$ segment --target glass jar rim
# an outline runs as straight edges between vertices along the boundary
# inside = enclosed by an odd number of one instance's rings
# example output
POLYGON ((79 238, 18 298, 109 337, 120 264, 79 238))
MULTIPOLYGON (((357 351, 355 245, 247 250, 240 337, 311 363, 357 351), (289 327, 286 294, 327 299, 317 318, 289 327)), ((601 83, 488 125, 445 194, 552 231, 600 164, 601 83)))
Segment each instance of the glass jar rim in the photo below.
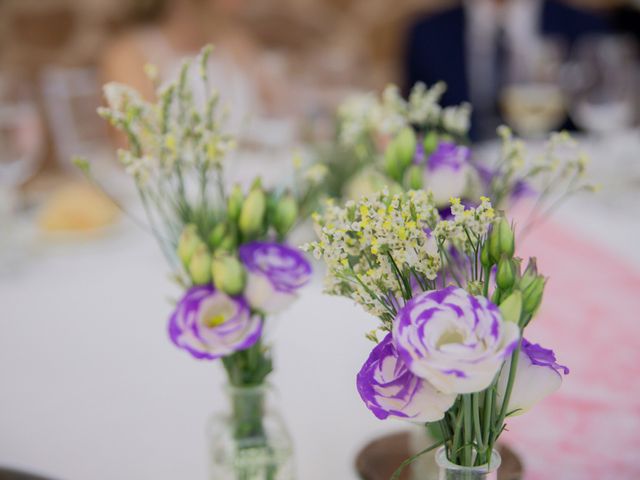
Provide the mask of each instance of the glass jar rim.
POLYGON ((249 394, 256 393, 254 394, 263 393, 272 390, 271 383, 265 382, 260 384, 254 385, 244 385, 238 386, 227 383, 224 386, 224 391, 230 394, 249 394))
POLYGON ((489 463, 477 466, 466 467, 455 464, 449 461, 447 457, 446 448, 443 446, 436 451, 435 459, 438 466, 445 469, 456 471, 463 471, 473 473, 490 473, 498 470, 501 464, 501 454, 495 449, 492 450, 491 458, 489 463))

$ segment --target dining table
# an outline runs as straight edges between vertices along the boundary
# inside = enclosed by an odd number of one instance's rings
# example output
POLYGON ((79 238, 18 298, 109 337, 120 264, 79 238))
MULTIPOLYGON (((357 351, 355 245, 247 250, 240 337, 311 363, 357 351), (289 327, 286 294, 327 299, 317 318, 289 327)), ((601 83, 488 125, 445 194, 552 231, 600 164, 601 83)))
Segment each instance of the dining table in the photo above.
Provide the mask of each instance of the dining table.
MULTIPOLYGON (((20 260, 0 274, 0 466, 28 471, 55 480, 207 480, 208 430, 211 416, 227 409, 224 371, 219 361, 197 360, 170 343, 166 324, 181 290, 171 281, 169 267, 151 236, 124 215, 116 224, 94 235, 54 238, 35 230, 20 260)), ((626 147, 606 145, 615 139, 584 138, 591 153, 595 180, 603 184, 599 193, 581 193, 569 199, 553 216, 542 221, 516 246, 518 256, 537 256, 540 271, 549 277, 543 306, 527 333, 529 340, 554 350, 560 363, 571 368, 560 390, 523 415, 509 420, 504 440, 523 458, 526 480, 558 479, 569 480, 640 479, 640 170, 640 131, 626 132, 626 147)), ((314 262, 316 275, 289 310, 268 320, 266 338, 273 346, 275 370, 270 379, 295 447, 297 475, 302 480, 357 480, 353 462, 359 450, 373 438, 409 428, 400 421, 377 419, 363 404, 355 388, 355 376, 374 345, 365 336, 377 321, 348 299, 323 294, 323 266, 314 262)), ((251 166, 277 181, 283 169, 271 164, 251 166)), ((247 178, 249 167, 236 170, 237 178, 247 178)), ((484 152, 497 152, 498 144, 485 144, 484 152)))

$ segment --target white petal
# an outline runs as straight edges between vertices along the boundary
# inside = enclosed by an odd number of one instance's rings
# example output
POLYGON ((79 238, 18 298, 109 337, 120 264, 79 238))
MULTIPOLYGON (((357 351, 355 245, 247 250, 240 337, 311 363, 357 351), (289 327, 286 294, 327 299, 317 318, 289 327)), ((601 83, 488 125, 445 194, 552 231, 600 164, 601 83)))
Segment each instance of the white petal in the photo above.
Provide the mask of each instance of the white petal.
POLYGON ((448 203, 451 197, 461 197, 467 185, 467 168, 462 167, 456 170, 448 167, 443 167, 432 171, 425 172, 425 184, 433 193, 435 201, 437 205, 443 205, 448 203))
POLYGON ((276 290, 268 279, 264 275, 249 273, 247 280, 247 284, 245 290, 245 297, 251 306, 253 308, 269 314, 279 313, 292 303, 298 297, 292 293, 280 292, 276 290))
MULTIPOLYGON (((513 415, 519 415, 524 413, 537 403, 560 388, 562 381, 562 376, 551 367, 532 364, 528 356, 524 353, 520 351, 517 370, 507 412, 517 411, 513 415)), ((501 405, 506 388, 511 361, 508 361, 503 368, 498 383, 498 404, 501 405)))
POLYGON ((380 390, 377 392, 382 395, 378 397, 378 401, 381 407, 385 409, 402 411, 411 418, 406 419, 412 422, 424 423, 437 421, 443 418, 447 410, 453 406, 457 395, 453 394, 445 394, 438 391, 428 382, 415 377, 415 381, 420 382, 420 389, 407 404, 404 398, 399 399, 393 398, 393 393, 387 392, 380 390))

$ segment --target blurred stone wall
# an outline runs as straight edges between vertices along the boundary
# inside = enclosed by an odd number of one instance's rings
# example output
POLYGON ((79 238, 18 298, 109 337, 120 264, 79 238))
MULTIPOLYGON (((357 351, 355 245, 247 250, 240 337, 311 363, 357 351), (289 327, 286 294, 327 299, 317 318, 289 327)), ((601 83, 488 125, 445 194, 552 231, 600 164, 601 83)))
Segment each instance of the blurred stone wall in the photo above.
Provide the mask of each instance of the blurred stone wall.
POLYGON ((122 2, 107 0, 0 0, 0 66, 7 68, 19 68, 32 72, 44 64, 81 65, 94 62, 97 54, 122 8, 117 4, 122 2))
MULTIPOLYGON (((379 88, 390 81, 401 81, 398 75, 405 30, 415 16, 448 5, 456 0, 246 0, 249 5, 248 19, 252 31, 265 50, 278 52, 287 62, 295 75, 318 76, 321 85, 343 85, 362 88, 379 88)), ((91 66, 97 64, 102 50, 111 36, 129 22, 140 3, 155 0, 0 0, 0 75, 7 70, 20 70, 37 85, 42 69, 49 66, 91 66)), ((593 6, 603 6, 620 0, 575 0, 593 6)), ((53 163, 53 149, 49 148, 48 165, 53 163)))
MULTIPOLYGON (((306 56, 308 52, 337 52, 350 59, 348 64, 357 70, 366 64, 374 69, 374 76, 383 78, 392 74, 394 62, 402 48, 402 32, 413 15, 446 5, 454 0, 317 0, 247 0, 251 7, 251 20, 257 36, 270 48, 290 49, 292 55, 306 56)), ((20 67, 31 71, 44 64, 83 65, 95 63, 106 40, 121 25, 126 22, 136 3, 146 0, 0 0, 0 67, 20 67)), ((619 0, 575 0, 581 3, 601 5, 619 0)))

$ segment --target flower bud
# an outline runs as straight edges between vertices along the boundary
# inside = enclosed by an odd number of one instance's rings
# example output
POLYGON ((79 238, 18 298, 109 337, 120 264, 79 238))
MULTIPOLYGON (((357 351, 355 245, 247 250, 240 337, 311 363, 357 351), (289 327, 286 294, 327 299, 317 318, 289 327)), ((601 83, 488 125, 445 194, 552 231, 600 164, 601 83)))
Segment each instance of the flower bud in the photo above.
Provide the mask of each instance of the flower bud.
POLYGON ((261 188, 255 188, 251 190, 242 206, 239 219, 239 226, 240 230, 244 235, 249 236, 253 235, 259 232, 263 225, 264 218, 266 211, 266 198, 264 193, 261 188))
POLYGON ((230 295, 237 295, 244 289, 246 273, 240 261, 236 257, 225 254, 223 255, 217 255, 213 260, 211 264, 211 271, 214 285, 218 289, 230 295))
POLYGON ((298 205, 293 195, 287 194, 279 200, 276 206, 273 219, 273 224, 279 235, 284 236, 289 231, 296 221, 298 214, 298 205))
POLYGON ((279 198, 274 192, 270 192, 265 194, 266 202, 266 219, 269 224, 272 224, 274 219, 277 206, 279 198))
POLYGON ((503 290, 509 290, 514 285, 516 278, 516 271, 515 266, 511 259, 503 254, 498 264, 496 276, 496 282, 499 287, 503 290))
POLYGON ((519 283, 520 290, 525 290, 538 276, 537 264, 536 263, 536 258, 530 258, 527 266, 525 270, 522 275, 521 279, 519 283))
POLYGON ((235 184, 228 198, 227 208, 228 216, 232 221, 237 221, 240 215, 244 198, 241 186, 237 184, 235 184))
POLYGON ((503 254, 509 258, 513 257, 515 247, 514 234, 506 218, 501 217, 497 222, 493 224, 491 232, 488 239, 489 247, 489 253, 493 262, 498 263, 503 254))
POLYGON ((503 296, 502 294, 503 292, 498 288, 496 288, 493 293, 492 297, 491 298, 491 302, 495 304, 495 305, 499 305, 503 296))
POLYGON ((254 190, 258 189, 262 190, 262 178, 258 176, 253 181, 249 190, 251 191, 254 190))
POLYGON ((481 251, 481 255, 480 257, 481 263, 485 268, 489 268, 493 265, 493 261, 491 259, 489 252, 489 246, 488 242, 485 242, 481 251))
POLYGON ((217 250, 225 252, 233 252, 236 248, 236 236, 230 231, 222 240, 220 244, 218 245, 217 250))
POLYGON ((395 151, 401 170, 404 171, 412 163, 416 150, 416 136, 412 128, 408 127, 402 129, 393 142, 397 145, 395 151))
POLYGON ((212 249, 216 249, 220 245, 224 239, 227 232, 227 225, 224 223, 218 223, 213 229, 209 235, 209 244, 212 249))
POLYGON ((196 249, 202 242, 198 235, 196 225, 190 224, 185 226, 180 236, 178 241, 177 254, 184 266, 188 266, 191 259, 196 249))
POLYGON ((189 268, 188 266, 190 277, 194 284, 198 285, 203 284, 207 284, 210 282, 211 274, 211 256, 207 247, 204 243, 200 243, 196 249, 189 263, 189 268))
POLYGON ((505 299, 500 303, 499 308, 502 314, 503 320, 512 322, 518 325, 522 311, 522 306, 523 302, 522 298, 522 294, 519 290, 515 290, 505 299))
POLYGON ((405 174, 405 184, 409 189, 418 190, 423 188, 423 174, 424 166, 418 165, 413 165, 408 168, 405 174))
POLYGON ((386 149, 384 156, 384 166, 386 174, 391 178, 398 181, 402 178, 402 169, 400 163, 398 159, 396 144, 395 142, 390 142, 386 149))
POLYGON ((425 155, 427 156, 434 152, 438 146, 439 140, 438 135, 435 131, 431 131, 426 134, 423 143, 425 155))
POLYGON ((522 290, 523 296, 523 311, 532 316, 535 314, 541 303, 546 282, 545 278, 541 276, 534 278, 526 288, 522 290))

